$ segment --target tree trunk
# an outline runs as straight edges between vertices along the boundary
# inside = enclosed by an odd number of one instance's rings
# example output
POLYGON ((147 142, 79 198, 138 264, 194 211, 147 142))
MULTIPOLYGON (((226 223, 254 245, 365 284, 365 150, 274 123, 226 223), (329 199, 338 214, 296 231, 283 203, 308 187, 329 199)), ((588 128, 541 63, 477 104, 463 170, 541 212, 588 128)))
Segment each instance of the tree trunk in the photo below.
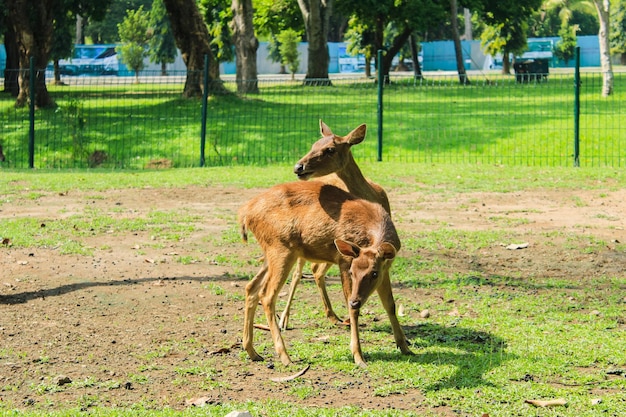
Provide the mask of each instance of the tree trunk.
POLYGON ((610 57, 609 30, 610 2, 609 0, 594 0, 594 4, 597 10, 599 19, 599 37, 600 59, 603 76, 602 96, 606 97, 612 94, 613 90, 613 74, 612 65, 610 57))
POLYGON ((167 76, 167 66, 166 62, 161 62, 161 76, 167 76))
POLYGON ((451 26, 454 45, 457 69, 460 85, 469 85, 470 81, 468 77, 464 66, 464 62, 461 42, 460 38, 460 34, 458 24, 458 13, 457 0, 449 0, 450 8, 451 26))
POLYGON ((53 80, 54 85, 62 85, 60 70, 59 64, 59 60, 55 59, 53 62, 53 66, 54 82, 53 80))
POLYGON ((237 89, 239 93, 258 93, 257 54, 259 43, 254 33, 252 0, 232 0, 232 6, 233 14, 232 27, 236 56, 236 75, 237 89))
POLYGON ((467 8, 463 8, 464 14, 464 34, 463 36, 465 40, 472 40, 473 38, 472 26, 471 15, 471 11, 467 8))
POLYGON ((408 40, 412 32, 411 28, 407 27, 398 35, 394 38, 391 45, 385 54, 383 54, 382 65, 383 77, 385 78, 385 82, 387 85, 390 81, 388 76, 389 74, 393 59, 399 52, 408 40))
POLYGON ((30 95, 30 77, 35 75, 35 106, 40 108, 53 106, 54 103, 48 92, 45 82, 45 70, 50 55, 53 26, 53 16, 52 9, 54 5, 52 0, 42 0, 33 3, 29 0, 15 0, 7 3, 8 15, 8 20, 13 26, 19 57, 19 70, 18 80, 19 90, 16 101, 16 107, 23 107, 28 103, 30 95), (30 74, 30 58, 34 58, 35 64, 35 74, 30 74))
POLYGON ((76 23, 75 40, 76 44, 85 44, 84 29, 84 20, 82 16, 77 14, 76 17, 76 23))
POLYGON ((6 29, 4 35, 4 41, 7 58, 6 59, 6 66, 4 74, 4 91, 10 93, 13 97, 17 97, 19 92, 18 73, 19 75, 19 54, 14 29, 12 25, 5 25, 6 29))
POLYGON ((423 79, 423 76, 420 62, 419 61, 419 53, 415 34, 411 34, 409 40, 410 44, 411 54, 413 65, 414 78, 419 79, 423 79))
POLYGON ((328 49, 327 40, 329 21, 329 17, 332 11, 332 4, 333 0, 297 0, 303 16, 308 44, 308 54, 307 71, 304 82, 308 85, 329 85, 330 81, 328 73, 328 67, 330 59, 328 49))
POLYGON ((181 52, 182 58, 187 68, 187 75, 183 93, 184 97, 202 97, 204 57, 206 54, 209 59, 209 72, 208 89, 210 93, 225 93, 226 89, 219 80, 219 66, 210 48, 208 30, 194 0, 162 0, 169 16, 176 44, 181 52))

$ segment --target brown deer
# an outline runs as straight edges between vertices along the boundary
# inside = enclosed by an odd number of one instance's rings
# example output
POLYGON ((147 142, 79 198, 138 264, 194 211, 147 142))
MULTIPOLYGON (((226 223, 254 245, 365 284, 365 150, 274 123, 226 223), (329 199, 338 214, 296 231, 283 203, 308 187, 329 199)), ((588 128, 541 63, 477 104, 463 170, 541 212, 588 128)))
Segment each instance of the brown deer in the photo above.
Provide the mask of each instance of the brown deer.
MULTIPOLYGON (((313 144, 311 150, 297 162, 294 168, 294 173, 302 180, 314 178, 323 182, 334 185, 346 191, 359 198, 381 204, 386 211, 390 214, 390 207, 387 195, 383 188, 377 184, 364 177, 353 157, 351 147, 362 142, 366 134, 366 125, 362 124, 343 137, 334 134, 326 124, 320 120, 320 129, 322 138, 313 144)), ((326 290, 325 275, 331 265, 327 264, 312 264, 311 269, 323 302, 326 316, 332 323, 340 323, 341 321, 333 310, 326 290)), ((279 321, 280 329, 286 329, 288 325, 289 314, 295 291, 301 279, 305 262, 300 258, 292 276, 287 302, 279 321)))
POLYGON ((275 313, 277 296, 298 258, 324 264, 338 264, 345 298, 348 303, 351 332, 351 349, 356 365, 365 366, 360 345, 358 319, 360 309, 371 294, 376 290, 389 317, 396 344, 404 354, 411 354, 403 331, 396 316, 395 305, 388 277, 388 270, 400 247, 400 241, 390 217, 381 205, 357 198, 334 186, 317 181, 289 183, 275 186, 246 203, 239 211, 238 216, 243 240, 247 242, 247 231, 253 232, 264 253, 264 264, 258 273, 246 286, 243 345, 251 360, 264 360, 253 348, 253 334, 255 310, 260 300, 263 306, 276 351, 284 365, 289 365, 291 361, 285 347, 275 313))

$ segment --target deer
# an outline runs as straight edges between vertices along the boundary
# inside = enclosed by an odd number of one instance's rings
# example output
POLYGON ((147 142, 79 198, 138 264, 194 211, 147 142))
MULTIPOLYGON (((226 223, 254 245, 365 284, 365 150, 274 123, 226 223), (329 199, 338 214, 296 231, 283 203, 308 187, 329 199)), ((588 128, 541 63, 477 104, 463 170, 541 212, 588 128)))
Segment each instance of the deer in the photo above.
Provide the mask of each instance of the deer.
MULTIPOLYGON (((389 200, 386 193, 382 187, 368 179, 363 175, 352 154, 351 147, 360 143, 366 138, 366 124, 361 124, 345 136, 335 135, 324 122, 320 120, 320 130, 322 137, 312 145, 311 150, 294 165, 294 172, 300 180, 315 179, 338 187, 357 197, 380 204, 391 215, 389 200)), ((334 324, 348 324, 338 317, 333 309, 326 289, 325 276, 331 265, 315 263, 310 266, 323 303, 326 317, 334 324)), ((300 258, 292 276, 290 287, 285 307, 280 317, 279 326, 285 331, 288 327, 289 315, 296 289, 302 277, 305 261, 300 258)))
POLYGON ((277 355, 285 366, 291 364, 276 317, 276 303, 278 295, 295 263, 300 259, 327 265, 338 264, 343 291, 349 310, 351 337, 350 347, 356 366, 366 366, 360 344, 358 320, 360 309, 373 292, 377 291, 391 324, 396 345, 405 354, 412 354, 397 316, 388 271, 401 245, 396 229, 389 215, 381 205, 358 198, 335 186, 318 181, 281 183, 251 199, 238 210, 238 220, 243 241, 248 242, 248 232, 252 232, 263 252, 263 266, 246 286, 243 338, 242 344, 251 360, 256 361, 264 360, 253 347, 254 316, 258 303, 262 304, 277 355))

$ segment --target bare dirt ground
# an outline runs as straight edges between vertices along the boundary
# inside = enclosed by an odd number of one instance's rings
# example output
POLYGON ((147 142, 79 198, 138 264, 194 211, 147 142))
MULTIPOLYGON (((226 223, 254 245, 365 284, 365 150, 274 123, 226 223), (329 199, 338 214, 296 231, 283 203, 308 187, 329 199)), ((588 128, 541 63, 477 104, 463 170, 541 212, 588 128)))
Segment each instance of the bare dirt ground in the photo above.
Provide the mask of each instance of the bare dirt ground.
MULTIPOLYGON (((304 377, 321 394, 303 399, 269 378, 290 375, 305 363, 295 364, 293 371, 249 361, 239 345, 242 325, 245 274, 255 274, 257 265, 246 261, 259 252, 255 246, 223 241, 222 236, 234 229, 236 209, 259 190, 196 187, 180 189, 149 189, 90 192, 48 193, 34 200, 25 194, 0 205, 0 221, 25 216, 36 218, 43 224, 94 209, 121 218, 145 218, 153 210, 169 212, 179 210, 198 217, 194 222, 195 230, 181 239, 158 240, 151 231, 86 233, 76 239, 93 249, 93 256, 60 254, 59 248, 15 248, 8 244, 0 246, 0 407, 55 409, 59 408, 101 406, 188 407, 190 400, 224 403, 232 401, 278 399, 299 405, 334 407, 353 405, 365 409, 405 409, 419 411, 424 399, 419 391, 374 397, 375 382, 364 372, 358 381, 312 368, 304 377), (224 259, 240 259, 242 266, 235 268, 224 259)), ((445 227, 463 230, 506 230, 530 244, 527 249, 507 250, 506 242, 475 254, 456 249, 423 252, 424 258, 445 258, 449 270, 525 278, 547 276, 581 281, 598 275, 622 275, 626 256, 614 247, 625 240, 626 191, 536 191, 511 193, 463 193, 455 196, 425 193, 389 193, 396 225, 400 231, 418 231, 445 227), (606 241, 606 247, 592 254, 554 242, 572 233, 606 241)), ((405 298, 432 300, 438 297, 437 290, 427 291, 396 286, 393 292, 405 298)), ((321 304, 313 284, 300 287, 296 304, 321 304)), ((294 328, 286 333, 287 343, 302 337, 301 327, 323 325, 325 320, 320 312, 319 323, 291 323, 294 328)), ((444 405, 431 412, 444 416, 457 415, 444 405)), ((346 345, 346 363, 351 361, 346 345)), ((257 323, 265 322, 258 312, 257 323)), ((333 301, 340 306, 337 292, 333 301)))

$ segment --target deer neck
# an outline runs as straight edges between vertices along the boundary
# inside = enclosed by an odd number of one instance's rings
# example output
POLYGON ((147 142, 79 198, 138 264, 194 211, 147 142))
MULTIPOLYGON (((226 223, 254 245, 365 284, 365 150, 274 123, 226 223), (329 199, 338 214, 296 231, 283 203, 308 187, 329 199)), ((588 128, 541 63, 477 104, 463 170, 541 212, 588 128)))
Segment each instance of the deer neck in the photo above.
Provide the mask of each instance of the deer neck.
POLYGON ((341 171, 336 172, 336 174, 346 186, 346 190, 357 197, 364 198, 371 200, 374 193, 374 191, 368 180, 364 176, 351 155, 350 154, 348 162, 341 171))

